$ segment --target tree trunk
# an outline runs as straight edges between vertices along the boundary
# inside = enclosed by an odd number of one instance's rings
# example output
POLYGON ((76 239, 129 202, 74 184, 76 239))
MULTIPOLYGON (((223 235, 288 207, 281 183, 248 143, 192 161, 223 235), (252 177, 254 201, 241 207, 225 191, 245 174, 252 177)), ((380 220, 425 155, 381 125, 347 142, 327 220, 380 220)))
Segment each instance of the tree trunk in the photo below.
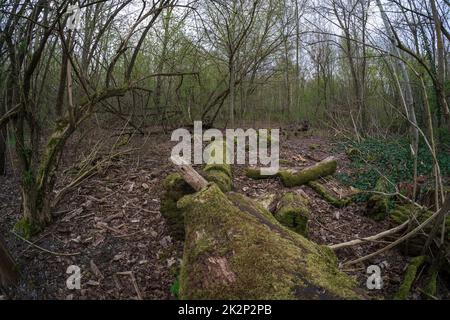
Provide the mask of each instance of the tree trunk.
POLYGON ((179 295, 181 299, 354 299, 362 298, 356 289, 356 282, 338 269, 336 257, 331 249, 314 243, 281 225, 270 212, 252 200, 240 194, 232 192, 225 194, 214 184, 207 185, 193 168, 175 159, 170 159, 177 165, 177 169, 188 183, 199 192, 181 198, 177 203, 177 208, 181 210, 184 220, 186 234, 183 260, 180 272, 180 290, 179 295))
POLYGON ((235 102, 235 72, 234 59, 232 54, 229 59, 229 103, 230 111, 229 109, 230 115, 230 127, 234 129, 234 122, 235 102))
POLYGON ((330 249, 313 243, 302 236, 284 227, 273 217, 271 213, 248 198, 238 193, 223 194, 216 185, 210 185, 196 193, 183 197, 177 204, 183 210, 186 234, 183 260, 180 273, 180 291, 179 295, 181 299, 344 299, 357 299, 362 297, 356 292, 356 282, 338 269, 336 256, 330 249))
MULTIPOLYGON (((419 135, 418 126, 414 106, 414 101, 409 75, 405 65, 402 61, 398 60, 396 64, 396 68, 400 75, 404 83, 403 88, 400 93, 402 96, 405 106, 405 110, 407 117, 410 122, 411 143, 414 154, 414 181, 417 181, 417 170, 419 135)), ((396 56, 400 58, 402 55, 395 41, 394 33, 392 29, 391 24, 380 0, 377 0, 377 6, 379 7, 385 28, 392 45, 391 49, 396 56)), ((414 191, 414 197, 415 195, 415 189, 414 191)))
POLYGON ((4 286, 4 287, 8 286, 13 285, 18 281, 19 275, 17 270, 16 265, 11 255, 7 249, 4 240, 0 237, 0 286, 4 286))
MULTIPOLYGON (((6 162, 7 146, 6 142, 7 138, 7 128, 5 124, 4 126, 0 127, 0 176, 6 174, 6 162)), ((0 119, 2 115, 0 112, 0 119)))
POLYGON ((450 128, 450 117, 449 108, 446 100, 445 89, 445 60, 444 43, 441 28, 441 23, 438 11, 437 10, 435 0, 430 0, 434 23, 435 23, 435 28, 437 48, 436 57, 437 55, 437 70, 436 83, 435 87, 439 105, 440 105, 444 112, 445 121, 446 121, 448 128, 450 128))

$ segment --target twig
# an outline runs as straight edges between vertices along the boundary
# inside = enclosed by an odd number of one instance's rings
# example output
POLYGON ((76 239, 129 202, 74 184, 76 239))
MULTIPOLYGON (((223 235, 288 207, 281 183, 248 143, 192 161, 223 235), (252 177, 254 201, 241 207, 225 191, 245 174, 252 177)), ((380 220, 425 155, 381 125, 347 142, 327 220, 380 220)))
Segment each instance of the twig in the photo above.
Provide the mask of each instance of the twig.
POLYGON ((132 283, 137 295, 138 300, 143 300, 140 290, 137 284, 136 277, 135 279, 134 275, 132 271, 128 271, 124 272, 118 272, 115 274, 120 275, 129 275, 131 279, 132 283))
POLYGON ((10 232, 23 241, 36 248, 47 253, 59 256, 70 256, 79 255, 80 253, 81 252, 71 253, 60 253, 48 250, 39 246, 24 238, 15 232, 13 231, 10 232))
POLYGON ((409 224, 410 220, 409 218, 408 220, 398 226, 369 237, 362 238, 353 240, 338 244, 331 245, 327 246, 333 250, 335 250, 356 245, 366 242, 372 242, 387 236, 390 235, 394 234, 403 229, 409 224))
MULTIPOLYGON (((440 215, 442 211, 448 211, 450 206, 450 198, 447 199, 442 208, 431 215, 431 216, 418 226, 408 233, 390 244, 383 248, 377 251, 357 259, 343 264, 343 266, 346 266, 358 263, 367 260, 384 252, 390 249, 412 237, 426 226, 438 216, 440 215)), ((445 212, 442 213, 445 215, 445 212)))

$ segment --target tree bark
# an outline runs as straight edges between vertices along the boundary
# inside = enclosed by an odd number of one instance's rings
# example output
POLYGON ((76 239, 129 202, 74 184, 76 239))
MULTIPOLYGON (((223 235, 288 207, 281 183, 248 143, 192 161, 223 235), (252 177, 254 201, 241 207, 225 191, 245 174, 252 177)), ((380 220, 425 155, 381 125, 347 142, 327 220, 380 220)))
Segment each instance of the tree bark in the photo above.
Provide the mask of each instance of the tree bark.
POLYGON ((14 285, 19 280, 19 275, 17 270, 16 265, 11 255, 7 249, 4 241, 0 235, 0 285, 5 287, 7 286, 14 285))
POLYGON ((436 78, 436 86, 435 86, 438 102, 441 106, 444 112, 444 116, 448 127, 450 128, 450 114, 448 105, 446 100, 445 87, 445 54, 444 43, 442 34, 441 23, 438 11, 436 5, 435 0, 430 0, 431 7, 435 26, 436 41, 437 47, 436 57, 437 61, 436 78))

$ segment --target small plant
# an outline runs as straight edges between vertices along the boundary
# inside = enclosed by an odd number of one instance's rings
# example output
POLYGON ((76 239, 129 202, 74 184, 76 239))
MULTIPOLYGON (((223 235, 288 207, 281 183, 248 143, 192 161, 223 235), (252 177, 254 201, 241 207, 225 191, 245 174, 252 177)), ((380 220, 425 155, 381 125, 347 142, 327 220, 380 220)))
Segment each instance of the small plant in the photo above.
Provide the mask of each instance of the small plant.
POLYGON ((177 277, 172 285, 171 284, 170 291, 174 297, 175 296, 178 300, 179 296, 179 290, 180 288, 179 277, 177 277))

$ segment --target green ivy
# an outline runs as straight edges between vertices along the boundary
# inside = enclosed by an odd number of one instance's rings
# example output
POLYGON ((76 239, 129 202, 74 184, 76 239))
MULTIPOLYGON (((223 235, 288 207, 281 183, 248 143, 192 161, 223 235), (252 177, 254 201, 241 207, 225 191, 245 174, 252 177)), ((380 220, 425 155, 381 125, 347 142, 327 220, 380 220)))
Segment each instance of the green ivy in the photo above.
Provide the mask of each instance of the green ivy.
MULTIPOLYGON (((350 185, 361 190, 373 190, 380 175, 379 171, 391 181, 396 184, 400 182, 412 182, 413 178, 413 159, 409 142, 404 138, 385 140, 370 138, 359 142, 353 141, 341 142, 337 147, 340 152, 345 151, 351 161, 351 173, 342 173, 337 175, 340 180, 346 185, 350 185)), ((418 160, 418 175, 431 176, 432 172, 433 162, 432 156, 425 144, 422 140, 419 145, 418 160)), ((442 175, 450 176, 450 153, 443 150, 440 151, 437 156, 440 166, 442 175)), ((357 200, 363 201, 367 200, 368 194, 362 194, 357 197, 357 200)))

